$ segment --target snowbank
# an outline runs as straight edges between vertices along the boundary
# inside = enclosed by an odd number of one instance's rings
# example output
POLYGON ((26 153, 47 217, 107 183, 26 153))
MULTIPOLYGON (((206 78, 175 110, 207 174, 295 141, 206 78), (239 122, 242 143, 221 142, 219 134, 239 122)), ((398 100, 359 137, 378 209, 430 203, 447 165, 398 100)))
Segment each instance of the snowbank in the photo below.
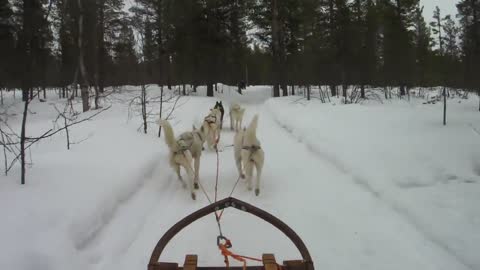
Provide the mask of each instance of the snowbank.
POLYGON ((473 269, 480 268, 480 258, 478 252, 480 237, 480 209, 479 205, 480 179, 480 135, 473 130, 480 126, 476 97, 458 104, 458 99, 448 100, 448 126, 442 126, 442 105, 423 105, 417 99, 411 102, 397 101, 387 105, 360 105, 334 106, 313 100, 307 103, 297 104, 295 97, 267 100, 266 109, 276 120, 285 129, 306 145, 322 160, 335 166, 338 170, 351 175, 354 182, 389 204, 391 208, 403 215, 430 240, 462 260, 473 269))

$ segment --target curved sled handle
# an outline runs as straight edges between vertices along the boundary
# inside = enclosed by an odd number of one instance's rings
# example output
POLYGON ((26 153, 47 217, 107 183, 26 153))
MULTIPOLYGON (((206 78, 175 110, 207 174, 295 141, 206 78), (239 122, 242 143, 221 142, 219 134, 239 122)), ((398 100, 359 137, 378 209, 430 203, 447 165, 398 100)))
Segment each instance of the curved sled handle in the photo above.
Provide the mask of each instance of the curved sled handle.
POLYGON ((171 239, 184 228, 186 227, 195 221, 205 216, 214 212, 225 208, 232 207, 254 215, 266 221, 284 233, 295 245, 299 251, 306 266, 305 270, 314 270, 313 262, 309 252, 306 246, 298 235, 286 224, 279 219, 265 211, 254 206, 239 200, 232 197, 229 197, 200 209, 184 218, 171 227, 162 237, 158 242, 153 251, 150 258, 149 265, 157 263, 164 249, 171 239))

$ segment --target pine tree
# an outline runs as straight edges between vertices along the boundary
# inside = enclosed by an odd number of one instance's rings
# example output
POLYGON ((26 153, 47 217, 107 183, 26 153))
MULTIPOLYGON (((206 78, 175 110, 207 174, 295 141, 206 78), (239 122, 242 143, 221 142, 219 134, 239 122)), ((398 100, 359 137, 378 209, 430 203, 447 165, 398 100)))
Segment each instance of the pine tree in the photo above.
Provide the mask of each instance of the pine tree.
POLYGON ((478 76, 478 70, 480 70, 480 1, 476 0, 461 0, 457 5, 462 32, 461 33, 461 42, 463 62, 465 66, 464 77, 464 84, 466 88, 473 90, 477 90, 480 95, 480 76, 478 76))
POLYGON ((116 66, 117 74, 123 79, 119 82, 122 84, 128 84, 135 85, 138 81, 136 70, 138 62, 135 50, 135 41, 133 31, 126 21, 121 26, 118 39, 114 45, 114 62, 116 66))
POLYGON ((433 17, 434 21, 431 22, 430 25, 432 28, 432 33, 437 36, 437 44, 439 47, 439 54, 442 55, 443 53, 443 39, 442 35, 443 25, 443 19, 442 19, 440 10, 438 6, 436 6, 433 17))
POLYGON ((3 61, 0 61, 0 89, 6 86, 11 82, 13 75, 10 70, 15 66, 13 60, 16 53, 14 46, 14 32, 13 23, 11 19, 13 14, 10 4, 8 0, 0 0, 0 58, 3 61))
MULTIPOLYGON (((428 73, 430 73, 430 58, 431 46, 432 42, 430 29, 427 25, 422 15, 423 11, 423 7, 417 7, 414 14, 413 21, 415 31, 414 34, 415 58, 415 85, 422 86, 426 86, 428 73)), ((441 53, 444 50, 440 49, 441 53)))
POLYGON ((442 28, 444 32, 443 40, 445 55, 449 57, 455 58, 459 56, 458 40, 457 42, 459 30, 455 22, 451 17, 452 16, 448 15, 442 20, 444 20, 444 24, 443 24, 442 28))

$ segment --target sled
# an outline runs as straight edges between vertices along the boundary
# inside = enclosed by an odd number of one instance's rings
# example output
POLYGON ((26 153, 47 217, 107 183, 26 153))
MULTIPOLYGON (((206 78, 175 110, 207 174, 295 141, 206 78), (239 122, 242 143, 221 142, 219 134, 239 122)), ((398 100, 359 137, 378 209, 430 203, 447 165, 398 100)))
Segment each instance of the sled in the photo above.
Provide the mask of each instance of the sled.
POLYGON ((309 252, 306 246, 300 237, 286 224, 274 216, 263 210, 235 198, 230 197, 209 205, 187 216, 171 227, 161 238, 158 242, 153 251, 148 266, 147 270, 222 270, 226 269, 241 270, 314 270, 313 262, 309 252), (244 266, 229 266, 226 254, 230 251, 226 250, 232 246, 228 239, 221 235, 217 237, 217 244, 225 257, 226 266, 197 266, 198 256, 194 254, 184 256, 185 260, 181 266, 179 263, 167 262, 158 262, 163 251, 171 239, 184 228, 199 219, 209 214, 231 207, 251 214, 266 221, 278 229, 288 237, 294 244, 300 253, 302 258, 294 260, 286 260, 281 264, 277 263, 274 254, 263 254, 261 259, 256 259, 248 257, 240 256, 230 253, 233 258, 236 256, 260 261, 263 265, 255 266, 247 266, 244 260, 244 266))

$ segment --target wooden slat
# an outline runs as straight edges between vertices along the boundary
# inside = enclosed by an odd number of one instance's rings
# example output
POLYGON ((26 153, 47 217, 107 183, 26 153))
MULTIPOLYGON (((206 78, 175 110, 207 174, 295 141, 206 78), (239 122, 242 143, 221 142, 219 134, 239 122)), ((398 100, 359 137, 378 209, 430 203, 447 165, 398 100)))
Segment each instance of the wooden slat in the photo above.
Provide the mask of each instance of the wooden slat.
POLYGON ((278 270, 277 264, 275 258, 273 254, 264 254, 262 255, 262 259, 264 266, 265 270, 278 270))
POLYGON ((148 270, 178 270, 178 263, 173 263, 159 262, 155 262, 157 263, 149 264, 148 266, 148 270))
POLYGON ((288 270, 305 270, 306 268, 305 263, 301 260, 287 260, 289 261, 284 261, 283 264, 288 270))
POLYGON ((183 269, 186 270, 195 270, 197 269, 197 265, 198 257, 197 255, 186 255, 184 264, 183 269))

